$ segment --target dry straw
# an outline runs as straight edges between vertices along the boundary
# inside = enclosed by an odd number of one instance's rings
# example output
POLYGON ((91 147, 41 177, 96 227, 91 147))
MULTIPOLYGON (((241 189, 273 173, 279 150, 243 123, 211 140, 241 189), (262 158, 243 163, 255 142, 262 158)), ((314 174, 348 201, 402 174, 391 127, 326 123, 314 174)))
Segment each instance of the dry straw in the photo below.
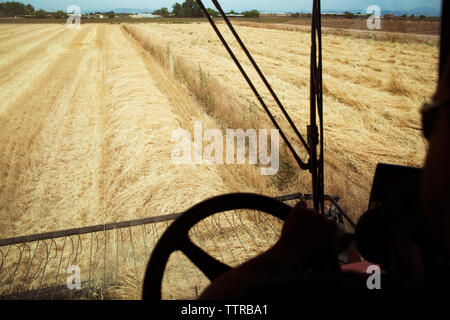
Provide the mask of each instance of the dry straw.
MULTIPOLYGON (((273 178, 261 176, 257 166, 177 166, 170 161, 172 131, 179 128, 192 130, 194 121, 201 120, 206 128, 271 128, 247 85, 208 24, 202 24, 84 25, 78 32, 56 25, 0 26, 0 238, 179 212, 210 196, 235 191, 245 191, 274 195, 284 193, 309 191, 309 174, 299 171, 286 150, 282 150, 280 173, 273 178)), ((356 219, 367 204, 371 181, 377 162, 384 162, 421 167, 427 147, 420 131, 419 107, 434 91, 437 78, 438 49, 434 46, 414 41, 402 42, 367 39, 361 36, 344 35, 337 31, 323 35, 325 144, 326 156, 325 188, 327 193, 341 195, 344 208, 356 219)), ((236 27, 301 132, 305 133, 308 120, 310 35, 306 33, 249 26, 236 27)), ((130 262, 121 273, 118 286, 101 293, 99 297, 139 298, 140 292, 136 282, 135 264, 130 262)), ((258 79, 229 33, 225 36, 253 79, 258 79)), ((268 105, 284 128, 288 128, 274 102, 268 105)), ((267 102, 271 97, 259 80, 254 82, 267 102)), ((137 235, 135 251, 144 252, 143 242, 137 235)), ((185 270, 174 271, 175 277, 186 277, 187 261, 185 270)), ((148 257, 141 253, 138 263, 142 269, 148 257)), ((209 252, 216 254, 221 251, 211 247, 209 252)), ((243 248, 238 242, 231 242, 237 248, 243 248)), ((260 232, 261 239, 270 232, 260 232)), ((189 288, 190 295, 199 289, 189 288)), ((306 158, 297 142, 298 151, 306 158)), ((289 129, 287 135, 295 140, 289 129)), ((201 277, 193 273, 188 277, 201 277)))

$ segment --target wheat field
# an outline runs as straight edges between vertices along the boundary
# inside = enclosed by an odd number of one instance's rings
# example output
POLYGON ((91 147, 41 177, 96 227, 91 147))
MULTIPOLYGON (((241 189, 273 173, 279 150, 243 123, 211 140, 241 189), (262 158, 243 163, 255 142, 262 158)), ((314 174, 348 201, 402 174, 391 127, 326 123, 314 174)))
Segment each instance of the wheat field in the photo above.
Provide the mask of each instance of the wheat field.
MULTIPOLYGON (((426 152, 426 143, 422 136, 419 111, 421 104, 431 97, 435 89, 437 78, 438 46, 414 42, 407 43, 356 38, 331 34, 323 34, 323 64, 325 159, 326 166, 325 187, 327 193, 340 195, 345 208, 356 220, 366 207, 373 176, 377 162, 392 163, 402 165, 421 166, 426 152)), ((247 84, 208 24, 165 25, 133 25, 126 28, 140 44, 155 56, 170 70, 178 69, 180 79, 188 84, 202 101, 205 108, 214 118, 243 127, 268 125, 267 118, 247 84), (195 74, 205 74, 209 82, 209 95, 198 83, 195 74), (234 111, 230 113, 230 100, 234 111)), ((309 116, 309 67, 310 33, 248 27, 236 27, 239 33, 300 131, 305 137, 309 116)), ((306 156, 277 107, 236 42, 224 26, 220 26, 221 31, 262 95, 292 141, 296 142, 298 152, 306 156)), ((290 157, 285 157, 293 172, 279 172, 283 177, 276 187, 284 192, 294 192, 309 190, 310 181, 307 173, 300 172, 290 157)))
MULTIPOLYGON (((261 175, 257 165, 176 165, 170 159, 175 143, 171 139, 172 132, 180 128, 192 131, 194 121, 202 121, 205 128, 272 128, 256 99, 208 24, 183 24, 83 25, 80 30, 70 30, 62 25, 0 25, 0 238, 10 237, 181 212, 198 202, 214 195, 232 192, 251 192, 274 196, 289 193, 311 191, 309 174, 300 171, 285 148, 281 148, 281 164, 279 173, 273 177, 261 175)), ((421 134, 419 106, 432 96, 437 78, 438 47, 426 43, 384 41, 329 34, 323 36, 325 148, 325 193, 341 196, 341 204, 356 220, 367 205, 373 175, 377 162, 422 166, 427 145, 421 134)), ((309 33, 239 26, 237 30, 303 135, 306 131, 309 108, 309 65, 310 37, 309 33)), ((222 31, 270 107, 303 159, 306 155, 248 62, 222 24, 222 31)), ((123 289, 114 298, 139 297, 139 290, 135 288, 132 294, 123 289)), ((148 257, 141 257, 143 265, 148 257)))

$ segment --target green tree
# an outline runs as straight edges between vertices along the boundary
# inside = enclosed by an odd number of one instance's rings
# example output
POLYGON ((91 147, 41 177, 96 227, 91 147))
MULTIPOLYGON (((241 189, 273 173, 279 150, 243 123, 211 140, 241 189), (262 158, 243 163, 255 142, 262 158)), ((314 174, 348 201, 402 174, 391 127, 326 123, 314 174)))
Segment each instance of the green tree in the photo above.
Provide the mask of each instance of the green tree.
POLYGON ((182 17, 192 17, 192 9, 188 7, 182 7, 179 13, 179 16, 182 17))
POLYGON ((203 13, 195 0, 185 0, 183 4, 182 5, 183 8, 187 14, 183 16, 190 17, 202 17, 203 15, 203 13))
POLYGON ((105 15, 109 18, 115 18, 116 15, 115 14, 113 11, 108 11, 110 12, 107 12, 103 15, 105 15))
POLYGON ((35 12, 36 19, 37 18, 47 18, 48 16, 47 12, 41 9, 35 12))
POLYGON ((59 10, 53 13, 52 14, 53 17, 57 19, 63 18, 67 18, 68 16, 66 12, 59 10))
POLYGON ((180 12, 182 8, 181 4, 177 2, 172 6, 172 14, 177 17, 179 17, 180 16, 180 12))
POLYGON ((163 17, 168 17, 169 15, 169 13, 168 8, 164 7, 160 9, 154 11, 153 14, 162 16, 163 17))
POLYGON ((259 15, 259 11, 255 10, 250 10, 252 11, 246 11, 242 13, 245 17, 254 18, 259 18, 260 14, 259 15))
POLYGON ((345 17, 348 18, 354 18, 355 15, 352 13, 348 11, 345 11, 344 14, 345 17))
POLYGON ((25 4, 18 2, 6 2, 4 3, 0 3, 0 12, 2 12, 4 17, 5 16, 9 17, 16 16, 24 16, 26 7, 25 4))
POLYGON ((207 10, 210 15, 210 16, 214 17, 218 16, 219 12, 213 9, 209 8, 207 8, 207 10))
POLYGON ((33 15, 35 14, 35 10, 33 6, 31 4, 27 4, 25 10, 25 14, 28 15, 33 15))
POLYGON ((203 13, 195 0, 185 0, 182 4, 176 3, 172 6, 173 10, 172 13, 177 17, 202 17, 203 13))

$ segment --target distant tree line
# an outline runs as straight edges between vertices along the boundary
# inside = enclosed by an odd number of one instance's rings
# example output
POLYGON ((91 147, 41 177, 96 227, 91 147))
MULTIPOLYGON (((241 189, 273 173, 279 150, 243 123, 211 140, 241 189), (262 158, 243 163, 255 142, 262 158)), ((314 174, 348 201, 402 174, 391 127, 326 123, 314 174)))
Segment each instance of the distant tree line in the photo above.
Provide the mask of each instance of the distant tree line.
POLYGON ((242 13, 245 17, 255 18, 259 18, 260 14, 259 16, 259 11, 255 10, 250 10, 252 11, 246 11, 242 13))
POLYGON ((103 14, 109 18, 115 18, 116 16, 116 14, 112 11, 110 11, 103 14))
POLYGON ((0 16, 3 17, 22 17, 26 15, 34 15, 35 11, 33 6, 29 4, 26 5, 22 3, 18 2, 3 2, 5 3, 0 3, 0 16))
MULTIPOLYGON (((30 4, 25 5, 25 4, 18 2, 5 2, 0 4, 0 17, 21 17, 46 18, 54 18, 59 19, 68 17, 68 15, 65 11, 59 10, 55 12, 48 12, 44 10, 35 10, 33 6, 30 4)), ((115 18, 116 14, 112 11, 104 12, 105 13, 98 12, 98 14, 101 14, 109 18, 115 18)))
POLYGON ((176 17, 192 17, 190 18, 199 17, 203 17, 203 13, 195 0, 186 0, 181 4, 177 2, 172 6, 172 14, 176 17))
POLYGON ((163 7, 163 8, 156 10, 152 13, 155 15, 159 15, 163 17, 167 17, 169 16, 169 12, 167 7, 163 7))
MULTIPOLYGON (((199 17, 203 17, 203 13, 201 9, 195 0, 186 0, 182 3, 175 2, 172 7, 172 13, 169 12, 168 8, 164 7, 160 9, 154 11, 153 14, 162 16, 163 17, 173 16, 182 18, 187 17, 194 18, 199 17)), ((246 17, 254 17, 258 18, 260 13, 256 10, 252 10, 250 11, 246 11, 241 13, 246 17)), ((207 8, 208 13, 213 17, 219 16, 219 12, 211 8, 207 8)), ((228 14, 237 14, 232 9, 228 14)))
POLYGON ((46 18, 50 17, 59 18, 67 18, 67 13, 61 10, 54 12, 47 12, 43 10, 39 10, 35 11, 34 7, 30 4, 25 4, 18 2, 5 2, 0 4, 0 17, 25 17, 46 18))
MULTIPOLYGON (((423 19, 427 17, 424 15, 416 16, 413 14, 412 14, 408 17, 412 19, 417 18, 423 19)), ((408 18, 407 14, 404 14, 400 17, 403 18, 408 18)))
MULTIPOLYGON (((66 12, 59 10, 55 12, 48 12, 41 9, 36 11, 32 5, 13 1, 9 1, 0 3, 0 17, 24 17, 47 18, 53 17, 54 18, 66 18, 69 16, 66 12)), ((186 17, 194 18, 199 17, 203 17, 203 12, 195 0, 186 0, 182 3, 176 2, 172 7, 172 11, 171 13, 167 7, 164 7, 154 11, 153 14, 162 16, 163 17, 167 17, 172 16, 181 18, 186 17)), ((259 18, 259 12, 256 10, 251 10, 240 13, 246 17, 255 18, 259 18)), ((102 14, 110 18, 115 18, 116 14, 112 11, 102 13, 98 12, 98 14, 102 14)), ((206 8, 209 14, 214 17, 218 16, 219 12, 210 8, 206 8)), ((228 14, 237 14, 232 9, 228 14)))

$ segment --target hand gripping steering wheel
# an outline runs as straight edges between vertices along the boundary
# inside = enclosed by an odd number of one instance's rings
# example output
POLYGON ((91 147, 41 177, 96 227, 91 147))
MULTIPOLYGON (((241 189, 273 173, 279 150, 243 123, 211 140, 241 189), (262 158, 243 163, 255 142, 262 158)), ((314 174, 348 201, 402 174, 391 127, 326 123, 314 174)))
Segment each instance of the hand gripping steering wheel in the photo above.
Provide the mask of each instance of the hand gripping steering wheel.
POLYGON ((217 260, 209 255, 190 240, 188 236, 189 230, 199 222, 204 219, 216 213, 233 210, 244 209, 250 209, 268 213, 284 221, 292 208, 288 205, 273 198, 268 197, 256 194, 244 193, 233 193, 214 197, 199 203, 186 211, 168 227, 158 242, 153 251, 147 267, 144 282, 142 299, 147 300, 161 300, 161 287, 164 271, 169 258, 172 252, 180 250, 212 281, 225 272, 231 269, 231 267, 217 260))

